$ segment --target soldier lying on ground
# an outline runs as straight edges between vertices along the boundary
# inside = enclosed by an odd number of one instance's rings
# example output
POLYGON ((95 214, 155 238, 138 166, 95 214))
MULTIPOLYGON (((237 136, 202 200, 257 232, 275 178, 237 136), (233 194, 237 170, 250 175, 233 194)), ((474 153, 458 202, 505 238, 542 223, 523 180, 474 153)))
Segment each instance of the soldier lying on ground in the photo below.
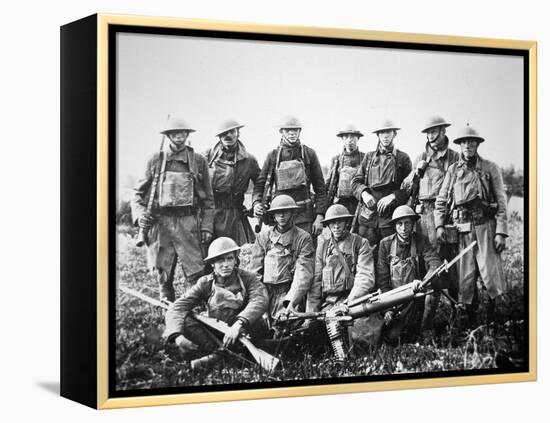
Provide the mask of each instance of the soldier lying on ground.
MULTIPOLYGON (((268 302, 267 291, 254 273, 239 269, 238 264, 238 252, 240 248, 231 238, 221 237, 212 242, 209 248, 209 255, 204 261, 211 264, 214 269, 212 273, 203 277, 170 307, 165 317, 166 323, 165 335, 168 342, 174 341, 183 351, 187 351, 189 340, 200 348, 201 352, 208 354, 216 351, 222 345, 227 348, 232 348, 241 334, 246 331, 254 339, 262 339, 266 334, 265 325, 261 317, 267 309, 268 302), (206 304, 207 315, 225 322, 230 325, 230 330, 222 339, 218 339, 211 331, 189 315, 195 307, 206 304)), ((222 358, 220 354, 214 353, 211 357, 209 365, 222 358)))

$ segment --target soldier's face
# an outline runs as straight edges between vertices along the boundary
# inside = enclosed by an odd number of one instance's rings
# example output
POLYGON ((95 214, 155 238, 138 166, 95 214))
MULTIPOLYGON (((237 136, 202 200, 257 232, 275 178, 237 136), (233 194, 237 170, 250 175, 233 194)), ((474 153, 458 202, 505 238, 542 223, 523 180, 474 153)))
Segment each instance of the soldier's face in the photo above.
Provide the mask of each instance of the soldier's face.
POLYGON ((412 218, 408 217, 404 217, 395 223, 395 226, 397 234, 399 235, 401 239, 406 240, 410 238, 414 224, 414 222, 412 218))
POLYGON ((284 211, 280 211, 274 212, 274 219, 278 227, 282 229, 286 229, 288 227, 292 224, 292 220, 293 212, 292 210, 282 210, 284 211))
POLYGON ((294 143, 298 140, 301 132, 301 129, 297 128, 284 128, 280 130, 280 131, 284 139, 293 144, 294 143))
POLYGON ((235 268, 236 264, 236 257, 235 253, 231 252, 222 256, 214 261, 213 265, 214 269, 214 272, 218 275, 222 277, 229 277, 235 268))
POLYGON ((346 229, 346 223, 347 223, 345 219, 341 219, 333 221, 332 221, 328 223, 328 226, 330 230, 336 239, 340 239, 345 233, 346 229))
POLYGON ((185 144, 189 135, 189 131, 176 131, 168 133, 168 136, 170 140, 171 145, 176 149, 178 149, 182 148, 185 144))
POLYGON ((444 138, 445 133, 445 129, 440 127, 434 127, 436 128, 431 128, 426 131, 426 136, 427 140, 430 144, 430 145, 433 149, 437 150, 442 146, 444 138))
POLYGON ((223 144, 223 145, 228 146, 232 146, 236 144, 238 140, 239 134, 239 129, 236 129, 236 128, 231 130, 224 133, 219 137, 223 144))
POLYGON ((396 134, 396 130, 385 130, 377 133, 379 141, 382 147, 386 148, 390 146, 392 144, 396 134))
POLYGON ((352 152, 356 150, 357 148, 357 143, 359 139, 360 138, 356 135, 352 134, 345 134, 341 137, 344 143, 344 149, 348 152, 352 152))
POLYGON ((476 155, 479 144, 479 141, 475 139, 471 139, 467 138, 467 139, 462 140, 461 145, 460 143, 462 155, 464 156, 464 158, 468 160, 472 158, 476 155))

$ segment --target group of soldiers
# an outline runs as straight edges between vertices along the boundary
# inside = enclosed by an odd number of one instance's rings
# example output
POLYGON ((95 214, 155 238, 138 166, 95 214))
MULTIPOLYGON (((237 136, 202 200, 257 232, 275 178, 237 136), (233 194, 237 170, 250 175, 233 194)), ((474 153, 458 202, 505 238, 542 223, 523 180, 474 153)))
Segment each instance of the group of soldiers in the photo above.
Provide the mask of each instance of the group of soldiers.
MULTIPOLYGON (((279 126, 279 143, 268 155, 261 168, 239 137, 242 124, 230 120, 219 127, 216 144, 201 156, 186 141, 194 131, 183 118, 172 117, 163 133, 169 147, 158 151, 147 163, 144 176, 138 183, 132 203, 133 220, 147 235, 148 262, 158 278, 160 299, 172 303, 166 315, 166 337, 184 349, 194 345, 207 353, 219 347, 230 348, 244 332, 258 339, 270 337, 270 330, 283 318, 301 311, 325 311, 374 291, 386 292, 412 282, 416 283, 476 240, 476 246, 461 258, 457 268, 435 284, 432 292, 402 306, 390 308, 378 316, 386 339, 430 334, 441 294, 464 307, 467 324, 475 325, 480 297, 478 277, 490 297, 487 320, 494 320, 494 300, 505 291, 505 280, 501 253, 505 247, 507 234, 506 196, 499 166, 477 154, 479 146, 486 140, 469 124, 452 140, 461 151, 452 150, 445 130, 451 125, 440 116, 431 117, 420 132, 426 136, 423 150, 413 163, 408 154, 396 148, 399 126, 387 119, 372 131, 379 139, 375 149, 366 153, 359 151, 358 142, 364 134, 351 124, 336 134, 342 141, 342 152, 333 158, 326 180, 315 150, 301 142, 302 124, 294 117, 285 118, 279 126), (226 322, 231 329, 219 340, 191 316, 192 310, 203 305, 208 315, 226 322), (176 299, 173 281, 178 259, 185 277, 185 293, 176 299), (240 268, 239 249, 243 244, 253 244, 248 269, 240 268), (245 208, 245 192, 253 185, 251 209, 245 208), (249 216, 258 219, 257 235, 251 226, 249 216)), ((357 324, 353 339, 358 341, 367 336, 357 324)))

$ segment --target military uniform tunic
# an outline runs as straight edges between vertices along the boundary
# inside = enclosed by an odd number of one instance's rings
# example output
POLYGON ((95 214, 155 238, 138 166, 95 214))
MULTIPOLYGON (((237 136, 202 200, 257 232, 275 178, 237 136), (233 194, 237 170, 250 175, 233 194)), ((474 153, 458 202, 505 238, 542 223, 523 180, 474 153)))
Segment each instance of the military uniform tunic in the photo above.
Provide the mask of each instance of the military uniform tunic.
POLYGON ((311 228, 316 214, 324 215, 327 208, 327 201, 325 183, 319 160, 314 150, 298 141, 292 145, 282 142, 279 148, 273 150, 268 154, 254 188, 253 197, 253 206, 262 200, 263 194, 269 171, 272 171, 272 198, 279 194, 285 194, 291 196, 302 209, 296 213, 294 223, 311 234, 311 228), (315 201, 313 201, 310 191, 312 187, 315 194, 315 201))
POLYGON ((336 173, 334 182, 335 192, 333 200, 333 204, 341 204, 345 206, 351 214, 355 213, 358 202, 354 194, 352 187, 352 181, 364 158, 365 154, 357 149, 349 154, 345 151, 341 154, 332 158, 330 171, 326 180, 327 195, 333 195, 328 192, 333 175, 336 173))
POLYGON ((401 185, 406 176, 411 172, 412 164, 408 155, 394 147, 391 151, 378 150, 367 153, 352 181, 352 187, 357 201, 362 202, 362 193, 366 191, 373 196, 376 203, 384 197, 394 193, 395 201, 386 210, 383 214, 379 214, 375 205, 373 209, 369 209, 363 204, 361 213, 359 217, 359 234, 367 238, 371 245, 376 246, 382 238, 394 232, 394 228, 390 221, 395 208, 406 203, 408 196, 407 190, 401 189, 401 185))
POLYGON ((159 166, 161 171, 152 210, 154 222, 148 233, 148 263, 150 267, 159 271, 164 278, 163 283, 172 281, 178 255, 186 278, 191 280, 202 274, 204 267, 201 240, 201 231, 213 233, 213 222, 214 200, 206 161, 204 157, 194 152, 190 146, 178 151, 170 150, 162 154, 156 153, 147 163, 143 177, 138 182, 132 202, 132 214, 135 224, 145 214, 153 180, 159 166))
POLYGON ((276 227, 267 227, 258 235, 253 248, 250 269, 256 273, 267 287, 269 295, 269 316, 273 318, 290 303, 295 308, 303 308, 306 296, 311 286, 314 272, 314 251, 311 236, 305 231, 295 226, 281 234, 276 227))
POLYGON ((215 204, 214 225, 214 238, 223 236, 232 238, 238 245, 254 242, 255 237, 245 212, 244 197, 250 183, 254 184, 259 176, 260 169, 256 158, 247 152, 243 144, 239 140, 235 149, 225 148, 220 141, 211 149, 207 150, 205 156, 209 166, 215 204))
POLYGON ((464 161, 462 157, 449 168, 436 201, 435 214, 435 227, 443 226, 446 222, 448 204, 454 204, 450 213, 453 222, 459 225, 459 250, 463 249, 476 239, 478 244, 464 256, 458 264, 459 284, 459 301, 465 304, 473 304, 476 288, 476 280, 479 273, 491 299, 494 299, 506 291, 506 282, 501 255, 497 253, 494 247, 494 240, 496 233, 507 237, 507 203, 501 171, 495 163, 477 156, 470 162, 464 161))

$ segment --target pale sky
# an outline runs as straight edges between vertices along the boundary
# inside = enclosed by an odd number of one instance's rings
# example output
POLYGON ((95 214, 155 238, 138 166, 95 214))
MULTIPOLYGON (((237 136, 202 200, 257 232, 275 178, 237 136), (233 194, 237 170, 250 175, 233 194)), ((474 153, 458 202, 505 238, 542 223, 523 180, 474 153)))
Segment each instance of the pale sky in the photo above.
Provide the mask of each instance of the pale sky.
POLYGON ((394 144, 414 159, 424 147, 425 137, 419 132, 428 116, 438 113, 453 124, 447 131, 450 139, 468 122, 486 138, 479 150, 480 155, 504 166, 512 164, 521 169, 523 165, 523 63, 521 57, 473 54, 267 42, 137 34, 117 34, 117 150, 118 186, 122 187, 129 176, 140 177, 148 158, 159 148, 162 131, 168 114, 183 116, 197 132, 190 135, 190 143, 200 153, 216 142, 215 131, 224 120, 235 119, 245 125, 241 132, 241 138, 249 151, 256 156, 261 166, 269 150, 277 147, 280 137, 276 125, 286 115, 293 114, 303 122, 302 142, 315 149, 322 164, 328 165, 330 158, 341 151, 341 141, 335 134, 348 123, 356 125, 365 135, 358 145, 363 152, 376 147, 376 137, 371 132, 381 118, 390 117, 402 128, 394 144))

